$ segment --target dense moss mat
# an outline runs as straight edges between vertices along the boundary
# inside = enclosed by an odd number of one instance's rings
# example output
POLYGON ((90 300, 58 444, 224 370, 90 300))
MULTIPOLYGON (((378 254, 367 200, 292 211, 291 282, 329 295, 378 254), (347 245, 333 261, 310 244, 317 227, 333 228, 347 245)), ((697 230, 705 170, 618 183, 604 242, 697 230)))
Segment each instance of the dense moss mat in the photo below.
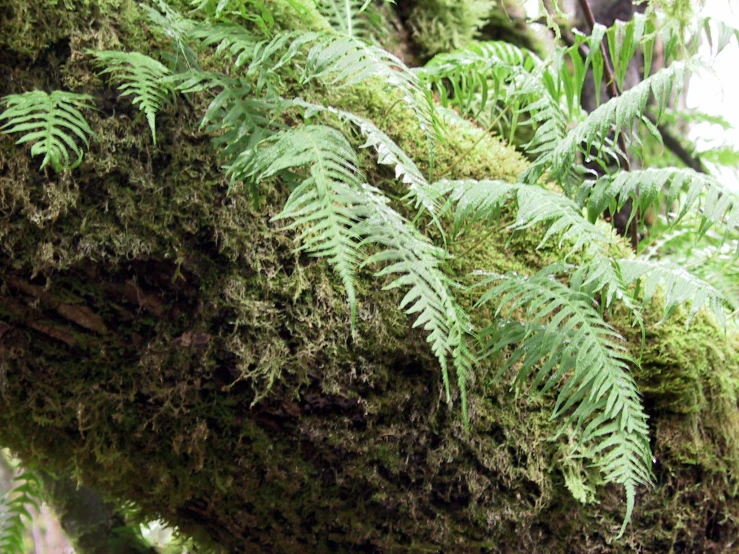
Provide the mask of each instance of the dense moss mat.
MULTIPOLYGON (((616 487, 599 487, 591 469, 564 457, 573 438, 565 434, 555 441, 549 398, 533 401, 492 381, 493 365, 482 367, 471 390, 469 434, 463 430, 458 404, 450 409, 443 400, 440 373, 422 335, 396 307, 398 297, 381 289, 368 270, 360 275, 360 307, 356 334, 350 331, 348 310, 338 282, 327 266, 295 251, 294 237, 272 221, 287 194, 281 183, 271 183, 257 207, 242 190, 230 194, 207 137, 197 131, 199 105, 180 102, 158 117, 158 147, 153 147, 146 123, 132 106, 92 72, 85 47, 154 50, 159 46, 134 3, 34 3, 36 25, 25 25, 15 0, 0 32, 0 93, 62 88, 95 95, 100 111, 86 113, 97 137, 80 168, 70 173, 38 172, 39 162, 6 136, 0 136, 0 443, 50 470, 69 473, 118 501, 134 501, 145 518, 161 517, 198 538, 232 552, 316 553, 327 552, 699 552, 729 550, 739 531, 737 498, 737 334, 725 335, 701 314, 687 331, 680 316, 658 326, 659 314, 648 313, 640 382, 651 418, 657 486, 641 490, 634 518, 623 540, 613 541, 624 514, 623 492, 616 487)), ((472 269, 531 271, 561 255, 553 245, 536 252, 540 233, 511 234, 503 225, 474 248, 452 244, 460 276, 472 269)), ((310 93, 377 120, 427 170, 428 152, 412 118, 371 84, 360 90, 310 93)), ((525 165, 517 154, 493 139, 486 139, 455 169, 455 177, 513 178, 525 165)), ((478 138, 480 131, 460 121, 438 153, 437 168, 447 167, 478 138)), ((397 196, 404 193, 389 169, 375 166, 369 152, 362 156, 371 182, 397 196)), ((640 333, 622 314, 614 319, 639 354, 640 333)))

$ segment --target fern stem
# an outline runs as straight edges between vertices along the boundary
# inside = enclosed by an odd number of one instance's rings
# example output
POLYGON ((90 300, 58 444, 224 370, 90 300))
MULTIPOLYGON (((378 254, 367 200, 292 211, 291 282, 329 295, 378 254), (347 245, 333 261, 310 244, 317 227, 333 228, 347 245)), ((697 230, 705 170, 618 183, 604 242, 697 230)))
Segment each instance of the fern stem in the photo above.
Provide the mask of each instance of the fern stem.
POLYGON ((381 129, 383 129, 388 118, 390 114, 399 103, 403 101, 403 98, 399 98, 388 108, 378 126, 381 129))
POLYGON ((500 113, 490 125, 469 148, 465 151, 457 158, 443 171, 437 175, 435 180, 439 180, 455 168, 462 160, 468 156, 471 152, 493 129, 499 122, 506 111, 502 110, 500 113))

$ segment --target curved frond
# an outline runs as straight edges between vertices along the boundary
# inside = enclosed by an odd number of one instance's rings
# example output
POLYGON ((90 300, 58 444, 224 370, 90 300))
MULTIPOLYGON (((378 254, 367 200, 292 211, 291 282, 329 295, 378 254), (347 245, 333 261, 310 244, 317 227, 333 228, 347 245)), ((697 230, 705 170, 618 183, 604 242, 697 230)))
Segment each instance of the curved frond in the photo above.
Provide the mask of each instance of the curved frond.
POLYGON ((649 98, 653 94, 657 103, 657 114, 659 118, 671 96, 683 86, 686 69, 685 62, 677 62, 647 78, 618 97, 611 99, 589 114, 586 119, 566 135, 556 148, 536 161, 524 174, 523 179, 527 182, 535 182, 547 169, 553 178, 560 180, 564 179, 576 163, 577 153, 582 152, 588 157, 601 154, 608 143, 608 134, 614 132, 613 144, 622 131, 642 119, 649 98))
POLYGON ((377 263, 389 264, 377 273, 378 276, 392 275, 395 279, 384 288, 409 288, 399 306, 409 314, 417 314, 414 327, 422 326, 428 333, 428 341, 440 364, 448 402, 451 398, 448 372, 448 360, 450 356, 455 369, 464 418, 467 423, 467 382, 471 379, 476 358, 467 343, 473 332, 468 316, 457 302, 451 290, 458 286, 441 270, 441 265, 448 256, 444 250, 435 246, 387 204, 387 200, 378 190, 365 186, 367 200, 365 217, 358 227, 358 231, 363 237, 363 244, 374 244, 380 247, 379 251, 364 261, 362 265, 377 263))
POLYGON ((723 185, 714 177, 690 169, 670 168, 651 168, 628 172, 622 171, 610 176, 602 176, 594 184, 590 181, 585 183, 581 189, 583 196, 587 196, 587 205, 591 221, 607 208, 619 209, 631 198, 644 214, 649 207, 660 208, 661 203, 670 207, 677 200, 680 204, 680 210, 677 216, 678 221, 691 211, 699 212, 702 219, 698 235, 703 234, 711 225, 716 224, 730 230, 739 228, 739 193, 723 185))
MULTIPOLYGON (((508 227, 514 230, 524 230, 539 224, 546 224, 547 230, 538 247, 557 237, 557 245, 567 251, 566 257, 578 251, 585 252, 585 258, 576 275, 582 286, 594 293, 601 290, 605 291, 604 303, 607 308, 616 297, 635 311, 636 306, 632 301, 620 274, 620 270, 610 254, 610 248, 618 243, 612 233, 584 218, 577 204, 562 195, 534 185, 488 180, 443 180, 431 185, 441 194, 448 196, 449 201, 455 208, 455 233, 474 222, 494 215, 497 209, 507 200, 515 198, 518 204, 516 220, 508 227)), ((633 313, 638 320, 638 311, 633 313)))
POLYGON ((500 110, 511 110, 510 124, 513 133, 519 119, 524 116, 529 120, 525 123, 535 129, 534 137, 526 146, 527 151, 533 154, 550 150, 565 137, 567 120, 559 104, 558 96, 554 96, 555 78, 536 56, 509 43, 494 41, 474 44, 453 53, 436 55, 419 73, 422 79, 434 87, 443 106, 454 106, 462 113, 487 125, 496 119, 500 110))
POLYGON ((327 258, 339 275, 346 290, 354 322, 356 315, 355 271, 360 261, 359 250, 359 237, 354 228, 359 218, 358 210, 364 202, 360 193, 363 177, 359 169, 356 154, 347 140, 339 131, 326 126, 306 125, 278 133, 268 141, 265 148, 249 153, 247 158, 240 156, 235 163, 245 165, 243 173, 252 176, 258 181, 271 177, 287 169, 309 165, 309 173, 291 194, 283 210, 275 219, 294 219, 287 229, 301 227, 301 232, 298 238, 302 243, 301 247, 315 256, 327 258))
POLYGON ((173 91, 167 79, 171 74, 168 68, 156 60, 137 52, 101 51, 91 51, 87 51, 95 57, 102 74, 111 74, 118 83, 122 96, 133 96, 133 105, 138 105, 140 110, 144 113, 152 133, 153 142, 156 144, 155 114, 170 100, 173 91))
POLYGON ((81 163, 83 154, 77 140, 89 147, 89 138, 93 133, 79 109, 91 109, 92 96, 62 91, 54 91, 50 94, 40 91, 31 91, 24 93, 5 96, 0 102, 5 108, 0 117, 0 121, 7 120, 0 130, 9 134, 24 133, 15 144, 32 143, 31 156, 44 155, 40 168, 50 164, 56 170, 76 168, 81 163), (70 152, 76 155, 76 160, 72 161, 70 152))
POLYGON ((379 79, 390 89, 400 91, 402 100, 414 113, 421 127, 431 144, 433 137, 432 131, 440 126, 434 109, 431 94, 421 86, 417 77, 400 59, 384 49, 367 43, 355 37, 324 35, 317 40, 308 53, 303 78, 305 82, 314 79, 321 79, 329 85, 338 86, 348 86, 357 85, 373 78, 379 79))
POLYGON ((354 125, 366 141, 362 148, 371 148, 375 150, 380 164, 393 166, 396 177, 401 179, 410 188, 406 199, 413 200, 415 207, 421 207, 429 213, 433 219, 438 215, 440 195, 429 184, 427 180, 415 163, 392 139, 371 121, 355 114, 328 106, 321 106, 297 99, 288 102, 284 105, 292 105, 300 107, 309 111, 322 111, 330 113, 342 120, 354 125))
POLYGON ((29 507, 39 510, 41 502, 41 483, 38 477, 33 471, 26 469, 23 473, 14 478, 11 488, 0 501, 0 554, 25 554, 24 533, 33 520, 29 507))
POLYGON ((559 388, 552 417, 565 417, 565 425, 573 425, 579 430, 580 442, 577 448, 581 456, 592 459, 599 467, 606 481, 622 484, 626 491, 627 505, 622 535, 633 510, 637 486, 652 483, 652 457, 649 444, 647 417, 643 410, 637 386, 630 373, 629 365, 637 363, 628 355, 622 336, 602 319, 592 305, 592 297, 567 287, 554 278, 550 269, 546 268, 534 276, 498 275, 490 276, 480 285, 489 287, 476 305, 494 303, 498 315, 522 313, 524 323, 493 324, 482 332, 491 353, 497 353, 510 343, 518 345, 505 367, 520 363, 516 380, 519 385, 528 383, 534 369, 532 387, 541 389, 541 394, 559 388))

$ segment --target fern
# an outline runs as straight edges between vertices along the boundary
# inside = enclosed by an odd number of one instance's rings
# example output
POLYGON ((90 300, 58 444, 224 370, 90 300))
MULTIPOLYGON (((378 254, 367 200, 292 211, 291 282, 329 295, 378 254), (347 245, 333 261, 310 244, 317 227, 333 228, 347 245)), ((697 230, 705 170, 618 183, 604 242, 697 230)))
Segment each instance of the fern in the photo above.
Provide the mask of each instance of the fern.
POLYGON ((22 554, 26 552, 24 541, 24 532, 33 519, 28 507, 40 509, 41 497, 41 483, 38 477, 33 471, 26 469, 23 473, 14 478, 12 487, 0 501, 0 554, 22 554))
POLYGON ((527 182, 535 182, 547 169, 553 178, 560 180, 565 178, 576 161, 577 154, 582 151, 588 157, 602 153, 607 142, 607 136, 615 129, 616 136, 612 139, 614 144, 619 133, 636 122, 641 121, 650 95, 653 93, 657 101, 657 116, 661 115, 672 93, 682 87, 687 66, 681 62, 677 62, 666 68, 661 70, 619 96, 611 99, 589 114, 587 118, 568 134, 552 151, 538 159, 525 173, 522 179, 527 182))
POLYGON ((379 191, 365 184, 353 148, 339 131, 325 126, 307 125, 278 133, 262 148, 239 157, 229 169, 243 179, 252 178, 261 181, 290 169, 310 165, 309 174, 292 192, 283 210, 275 219, 294 219, 287 229, 301 227, 302 248, 317 256, 327 258, 339 275, 347 292, 353 322, 356 316, 355 274, 357 266, 378 263, 390 263, 378 272, 378 276, 399 274, 386 288, 410 287, 400 305, 408 314, 418 314, 414 326, 421 326, 429 333, 428 340, 441 366, 447 397, 451 398, 448 371, 448 357, 452 358, 457 375, 463 412, 466 421, 467 407, 466 384, 472 374, 474 357, 467 344, 471 331, 471 326, 464 311, 459 307, 451 292, 455 285, 439 267, 447 255, 421 235, 403 218, 387 205, 387 201, 379 191), (365 259, 360 252, 360 247, 377 244, 381 250, 365 259))
POLYGON ((327 258, 339 275, 345 288, 351 310, 352 323, 356 318, 356 305, 355 270, 360 260, 359 251, 359 237, 353 229, 357 222, 357 208, 362 202, 362 196, 355 191, 361 188, 362 176, 357 168, 358 162, 353 148, 339 131, 324 126, 307 125, 280 132, 271 139, 265 148, 240 155, 229 168, 230 173, 260 181, 275 175, 287 169, 310 165, 309 174, 291 194, 282 212, 275 219, 293 218, 294 222, 286 228, 304 227, 298 238, 303 243, 301 247, 315 256, 327 258))
POLYGON ((690 304, 691 308, 686 323, 686 328, 695 314, 704 306, 710 309, 724 326, 725 318, 724 305, 726 301, 723 294, 710 284, 678 265, 667 262, 658 262, 636 259, 623 259, 618 262, 621 268, 624 280, 627 285, 643 279, 645 282, 643 292, 644 302, 648 302, 654 297, 660 284, 664 297, 664 320, 668 317, 680 306, 690 304))
POLYGON ((733 231, 739 226, 739 194, 725 186, 709 175, 702 174, 690 169, 666 168, 651 168, 626 172, 620 172, 613 176, 603 176, 595 182, 586 182, 581 189, 581 201, 586 203, 591 221, 606 209, 619 209, 631 198, 643 213, 651 207, 659 209, 661 204, 669 206, 680 200, 681 206, 676 221, 682 218, 691 211, 699 211, 703 219, 698 232, 701 236, 713 223, 733 231))
POLYGON ((318 0, 317 5, 320 12, 331 24, 333 28, 343 35, 361 38, 367 40, 373 38, 374 33, 380 31, 379 16, 373 0, 318 0))
POLYGON ((412 159, 385 133, 372 122, 355 114, 327 106, 320 106, 297 99, 284 104, 303 108, 309 112, 320 111, 328 112, 336 116, 341 120, 346 121, 355 126, 366 141, 362 148, 373 148, 376 152, 380 164, 393 166, 396 178, 400 178, 402 182, 408 185, 409 191, 404 200, 413 200, 416 207, 421 207, 436 220, 439 209, 440 197, 436 190, 431 187, 425 177, 412 159))
POLYGON ((19 133, 24 134, 15 144, 32 143, 31 156, 43 155, 41 169, 49 164, 57 171, 76 168, 82 162, 83 152, 75 140, 79 140, 89 148, 89 138, 93 133, 79 109, 91 109, 91 96, 62 91, 54 91, 50 94, 40 91, 32 91, 21 94, 9 95, 3 98, 1 102, 5 109, 0 116, 0 121, 8 120, 0 129, 8 134, 19 133), (76 160, 71 161, 70 152, 77 156, 76 160))
MULTIPOLYGON (((577 279, 593 293, 605 290, 604 304, 606 308, 617 298, 630 308, 636 310, 636 306, 632 301, 620 274, 620 270, 610 254, 610 247, 617 245, 614 235, 589 222, 582 216, 578 207, 574 202, 561 195, 536 186, 500 181, 481 181, 469 180, 451 181, 443 180, 432 185, 439 194, 447 195, 451 205, 455 206, 454 229, 457 237, 462 229, 475 222, 493 216, 502 204, 514 197, 519 205, 516 220, 510 225, 509 229, 522 231, 539 224, 547 224, 547 231, 538 247, 540 247, 557 235, 557 245, 562 248, 566 245, 567 256, 583 250, 586 256, 583 264, 577 271, 577 279)), ((634 314, 638 319, 638 314, 635 310, 634 314)))
POLYGON ((525 115, 528 119, 527 124, 536 129, 534 137, 525 148, 532 154, 551 148, 565 137, 567 123, 565 115, 559 104, 558 96, 553 96, 554 78, 543 64, 534 55, 505 42, 488 42, 471 45, 462 50, 449 54, 441 54, 432 59, 420 73, 421 77, 438 92, 442 105, 456 107, 464 114, 474 118, 486 125, 495 120, 501 104, 513 112, 509 124, 511 133, 515 132, 518 118, 525 115), (490 115, 483 115, 489 109, 490 115))
POLYGON ((147 56, 137 52, 99 51, 88 50, 88 53, 95 57, 102 74, 111 74, 120 84, 119 89, 123 96, 133 96, 133 104, 138 106, 145 115, 151 131, 154 144, 156 144, 155 114, 170 100, 173 91, 167 78, 171 74, 168 68, 159 62, 147 56))
POLYGON ((383 49, 353 37, 333 36, 321 36, 308 53, 303 78, 303 84, 315 79, 319 79, 333 86, 351 86, 360 84, 369 79, 375 78, 380 80, 389 88, 400 91, 402 101, 412 109, 431 146, 435 135, 432 131, 440 133, 439 122, 434 109, 430 92, 424 89, 418 79, 400 59, 383 49))
POLYGON ((651 454, 648 435, 647 418, 642 408, 638 389, 629 371, 629 365, 637 364, 628 354, 622 337, 610 326, 603 321, 591 305, 591 296, 568 288, 553 277, 548 267, 532 277, 491 275, 480 285, 491 287, 481 296, 477 306, 493 302, 499 315, 520 312, 524 317, 525 323, 492 324, 481 333, 491 354, 500 352, 506 345, 521 342, 503 369, 520 362, 516 382, 521 385, 527 382, 535 366, 541 364, 533 378, 533 387, 541 387, 541 394, 560 387, 551 417, 566 416, 565 425, 573 425, 577 428, 580 441, 577 448, 583 456, 593 459, 600 468, 606 482, 617 482, 625 487, 627 504, 624 522, 619 537, 623 533, 633 511, 637 486, 651 483, 651 454))

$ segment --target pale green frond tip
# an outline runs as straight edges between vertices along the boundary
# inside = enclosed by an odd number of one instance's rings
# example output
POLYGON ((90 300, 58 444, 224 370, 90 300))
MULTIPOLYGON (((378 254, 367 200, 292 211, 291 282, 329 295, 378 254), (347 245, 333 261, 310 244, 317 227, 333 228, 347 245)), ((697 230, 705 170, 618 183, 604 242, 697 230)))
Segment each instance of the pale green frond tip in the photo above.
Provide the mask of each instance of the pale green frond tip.
POLYGON ((26 531, 32 524, 32 517, 29 506, 39 510, 42 499, 42 486, 39 478, 34 471, 26 469, 23 473, 14 478, 10 489, 0 500, 0 550, 0 554, 26 554, 24 538, 26 531))
POLYGON ((31 156, 43 155, 41 169, 49 165, 57 171, 79 167, 83 157, 83 151, 79 143, 89 148, 89 138, 93 133, 80 109, 92 109, 92 96, 63 91, 45 92, 36 90, 20 94, 7 95, 0 102, 5 108, 0 117, 0 121, 7 120, 0 129, 7 134, 22 134, 15 144, 31 143, 31 156))
POLYGON ((144 113, 152 134, 153 143, 156 144, 156 133, 155 116, 169 101, 173 95, 173 88, 167 79, 172 74, 168 68, 156 60, 137 52, 101 51, 87 50, 87 53, 95 57, 101 74, 110 74, 119 85, 118 89, 122 96, 132 96, 134 105, 138 106, 140 111, 144 113))

